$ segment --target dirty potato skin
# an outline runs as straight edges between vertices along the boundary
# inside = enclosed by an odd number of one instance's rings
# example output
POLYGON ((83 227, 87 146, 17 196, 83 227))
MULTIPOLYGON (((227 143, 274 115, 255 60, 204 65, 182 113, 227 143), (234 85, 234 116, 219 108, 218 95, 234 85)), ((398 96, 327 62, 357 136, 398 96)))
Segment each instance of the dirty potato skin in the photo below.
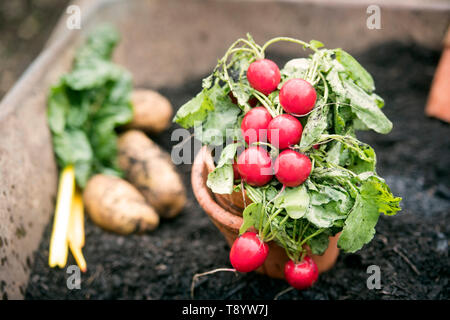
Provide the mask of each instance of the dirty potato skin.
POLYGON ((171 121, 173 114, 172 106, 168 99, 155 91, 143 89, 137 89, 132 91, 131 102, 133 106, 133 118, 131 123, 127 125, 127 128, 142 130, 153 134, 157 134, 165 130, 171 125, 171 121))
POLYGON ((151 206, 149 206, 145 199, 136 188, 126 181, 117 177, 99 174, 92 177, 88 182, 83 194, 84 203, 88 213, 93 222, 104 229, 121 234, 129 234, 133 232, 143 232, 149 230, 154 230, 159 224, 159 216, 151 206))
POLYGON ((173 165, 169 154, 164 151, 141 131, 131 130, 120 136, 118 143, 119 151, 118 159, 120 168, 125 172, 127 180, 131 182, 144 196, 150 205, 155 208, 159 215, 164 218, 171 218, 176 216, 182 209, 186 202, 186 192, 181 179, 173 165))

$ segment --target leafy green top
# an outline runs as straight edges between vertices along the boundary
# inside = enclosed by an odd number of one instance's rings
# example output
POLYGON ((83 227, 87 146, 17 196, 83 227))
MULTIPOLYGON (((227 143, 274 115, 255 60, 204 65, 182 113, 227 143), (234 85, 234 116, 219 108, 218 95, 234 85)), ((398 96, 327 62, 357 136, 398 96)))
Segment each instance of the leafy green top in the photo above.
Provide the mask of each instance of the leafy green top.
POLYGON ((117 149, 115 127, 130 122, 133 113, 130 98, 132 87, 132 79, 130 74, 125 70, 111 61, 112 52, 119 40, 119 36, 116 30, 107 24, 96 29, 89 35, 85 44, 79 48, 76 54, 72 70, 61 77, 58 83, 51 87, 48 100, 48 123, 52 134, 54 149, 59 167, 74 165, 77 184, 83 188, 91 175, 99 172, 108 174, 121 175, 120 171, 117 165, 117 149))
MULTIPOLYGON (((288 255, 294 260, 301 258, 305 253, 305 245, 309 246, 314 254, 321 254, 328 247, 328 237, 342 231, 337 245, 345 251, 355 252, 372 239, 380 212, 391 216, 400 210, 400 198, 394 197, 384 180, 376 174, 376 157, 373 149, 356 138, 355 131, 371 129, 386 135, 392 128, 392 124, 381 110, 384 100, 374 93, 375 87, 373 78, 352 56, 341 49, 324 49, 322 43, 314 40, 308 43, 296 39, 283 37, 272 39, 261 47, 248 34, 247 39, 238 39, 219 62, 212 74, 203 80, 203 90, 194 98, 181 107, 173 120, 186 128, 195 127, 195 136, 208 146, 228 145, 223 149, 217 168, 209 174, 207 184, 215 193, 227 193, 244 190, 252 201, 243 212, 244 222, 240 231, 244 232, 250 227, 256 227, 265 241, 274 240, 286 249, 288 255), (240 123, 245 113, 251 108, 248 102, 250 98, 255 98, 274 116, 284 113, 278 99, 279 89, 266 96, 251 87, 246 78, 246 71, 251 62, 264 57, 265 48, 279 41, 287 41, 297 43, 313 51, 309 57, 290 60, 281 71, 282 78, 278 89, 289 79, 302 78, 310 82, 317 91, 317 101, 313 110, 301 120, 304 126, 301 142, 293 148, 308 155, 313 163, 313 170, 305 183, 295 188, 284 188, 275 180, 262 187, 253 187, 244 183, 234 185, 232 163, 240 146, 246 146, 240 132, 240 123), (231 101, 230 92, 237 100, 237 105, 231 101)), ((277 153, 276 149, 269 145, 272 153, 277 153)))

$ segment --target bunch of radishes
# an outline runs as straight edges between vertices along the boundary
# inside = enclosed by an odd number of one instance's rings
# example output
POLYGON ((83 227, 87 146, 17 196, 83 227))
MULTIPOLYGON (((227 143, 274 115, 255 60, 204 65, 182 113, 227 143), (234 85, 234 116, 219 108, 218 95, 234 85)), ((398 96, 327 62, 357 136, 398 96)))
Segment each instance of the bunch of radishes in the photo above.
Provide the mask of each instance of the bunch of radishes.
MULTIPOLYGON (((218 62, 211 75, 203 79, 201 91, 179 109, 173 121, 185 128, 195 128, 195 137, 210 147, 223 147, 215 169, 208 174, 207 185, 215 195, 242 192, 245 206, 240 234, 231 247, 230 260, 234 271, 249 272, 262 266, 269 253, 268 242, 272 241, 284 248, 289 259, 284 268, 285 278, 292 287, 302 289, 310 287, 318 278, 318 267, 308 254, 321 255, 327 251, 330 237, 340 234, 337 245, 343 251, 354 252, 360 249, 373 238, 380 213, 392 215, 400 210, 400 198, 394 196, 386 183, 376 172, 376 156, 372 147, 356 139, 356 130, 371 130, 386 134, 392 129, 392 124, 381 110, 384 100, 374 92, 375 85, 372 77, 351 55, 341 49, 326 49, 321 42, 313 40, 309 42, 287 37, 276 37, 260 46, 248 35, 235 41, 218 62), (274 62, 265 58, 266 48, 278 42, 294 43, 314 52, 309 57, 292 59, 280 70, 274 62), (247 196, 251 203, 245 203, 247 196)), ((222 268, 215 271, 226 271, 222 268)))
MULTIPOLYGON (((249 146, 240 154, 234 167, 235 180, 240 178, 249 185, 259 187, 264 186, 272 180, 273 174, 284 187, 296 187, 303 183, 310 175, 313 166, 308 156, 289 148, 299 143, 302 135, 303 128, 301 123, 297 118, 308 114, 314 107, 317 95, 313 86, 304 79, 297 78, 286 81, 282 86, 279 93, 279 102, 286 113, 273 117, 265 107, 259 106, 253 108, 245 114, 241 125, 242 135, 249 146), (266 137, 272 147, 280 151, 274 162, 267 150, 257 144, 264 141, 266 137)), ((235 240, 230 252, 230 262, 238 272, 247 272, 255 270, 263 264, 269 252, 269 247, 257 233, 247 232, 235 240)), ((266 95, 276 90, 281 80, 280 71, 276 63, 268 59, 261 59, 251 63, 247 72, 247 79, 252 88, 266 95)), ((306 256, 299 262, 288 261, 285 266, 285 276, 288 283, 297 289, 304 289, 309 287, 317 280, 318 272, 316 264, 310 257, 306 256)))

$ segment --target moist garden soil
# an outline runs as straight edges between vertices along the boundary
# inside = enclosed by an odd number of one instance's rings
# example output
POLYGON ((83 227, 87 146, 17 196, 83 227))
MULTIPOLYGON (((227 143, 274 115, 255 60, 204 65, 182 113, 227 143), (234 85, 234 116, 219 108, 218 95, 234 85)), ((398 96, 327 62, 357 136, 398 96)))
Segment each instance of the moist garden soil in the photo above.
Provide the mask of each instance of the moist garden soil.
MULTIPOLYGON (((373 146, 378 156, 378 173, 386 179, 395 194, 403 197, 402 210, 397 216, 380 218, 374 240, 354 255, 341 253, 335 267, 321 276, 312 289, 303 292, 291 291, 279 299, 449 299, 449 265, 448 252, 450 197, 450 125, 423 115, 427 96, 440 53, 408 43, 384 43, 356 56, 374 77, 378 92, 386 101, 385 112, 395 125, 389 136, 364 131, 358 137, 373 146), (367 286, 367 268, 372 265, 380 266, 381 288, 369 290, 367 286)), ((188 192, 188 204, 175 220, 163 221, 156 231, 142 235, 120 236, 103 231, 87 219, 86 224, 86 243, 84 253, 89 269, 82 277, 81 290, 69 290, 66 285, 68 275, 65 270, 49 268, 47 263, 51 223, 47 228, 37 251, 25 297, 31 299, 188 299, 193 274, 221 267, 230 267, 228 258, 229 248, 224 239, 195 200, 190 184, 191 165, 178 166, 188 192)), ((219 273, 200 279, 195 291, 195 297, 202 299, 273 299, 276 294, 289 286, 285 281, 272 279, 255 273, 236 275, 232 273, 219 273)), ((201 89, 201 79, 191 79, 179 87, 155 88, 168 97, 176 109, 201 89)), ((171 132, 178 126, 174 126, 154 139, 169 153, 176 142, 171 140, 171 132)), ((287 57, 267 55, 281 65, 287 57)), ((68 264, 75 264, 71 256, 68 264)))

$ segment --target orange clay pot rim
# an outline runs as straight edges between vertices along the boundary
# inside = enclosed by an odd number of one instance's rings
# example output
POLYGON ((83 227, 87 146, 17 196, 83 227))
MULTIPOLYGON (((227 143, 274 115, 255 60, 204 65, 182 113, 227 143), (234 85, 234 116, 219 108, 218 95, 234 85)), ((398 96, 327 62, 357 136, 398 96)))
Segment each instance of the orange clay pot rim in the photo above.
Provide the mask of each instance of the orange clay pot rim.
POLYGON ((194 195, 201 206, 214 220, 227 227, 238 231, 243 223, 243 218, 233 214, 219 206, 213 198, 206 184, 206 180, 203 179, 203 170, 207 167, 213 168, 214 164, 212 160, 211 154, 207 147, 208 146, 203 146, 195 158, 192 168, 192 174, 191 181, 193 188, 194 195))

